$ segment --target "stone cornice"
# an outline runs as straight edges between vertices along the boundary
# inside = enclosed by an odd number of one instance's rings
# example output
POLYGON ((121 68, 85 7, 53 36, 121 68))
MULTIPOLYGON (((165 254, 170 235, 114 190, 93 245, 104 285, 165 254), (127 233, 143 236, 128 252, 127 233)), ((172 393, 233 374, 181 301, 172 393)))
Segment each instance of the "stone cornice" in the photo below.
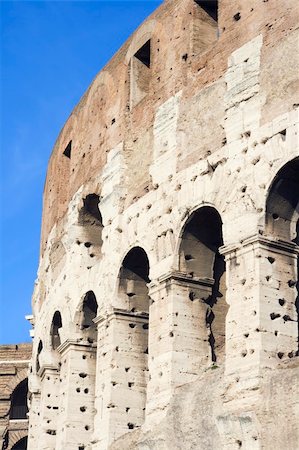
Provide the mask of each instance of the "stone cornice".
POLYGON ((149 315, 148 313, 144 312, 135 311, 131 311, 119 308, 113 308, 113 310, 112 310, 105 315, 101 315, 97 317, 93 320, 98 326, 100 326, 107 321, 111 321, 113 318, 118 319, 130 321, 141 322, 148 321, 149 315))
POLYGON ((205 288, 211 289, 214 283, 214 280, 210 278, 201 278, 189 275, 183 272, 176 271, 172 271, 160 276, 157 280, 148 284, 151 294, 165 287, 165 284, 179 284, 182 286, 197 288, 205 288))
POLYGON ((82 350, 87 351, 91 349, 97 345, 85 342, 80 341, 77 339, 68 339, 62 343, 57 349, 57 350, 61 355, 71 347, 75 348, 78 350, 82 350))
POLYGON ((58 373, 59 371, 59 366, 55 364, 47 363, 49 364, 42 364, 40 368, 37 373, 37 375, 41 378, 43 378, 45 376, 45 372, 48 371, 54 372, 58 373))
POLYGON ((266 248, 277 253, 290 254, 290 253, 295 255, 299 253, 299 247, 294 242, 271 237, 258 234, 249 237, 238 243, 225 246, 222 246, 219 250, 222 255, 228 256, 232 256, 237 253, 249 251, 251 246, 266 248))

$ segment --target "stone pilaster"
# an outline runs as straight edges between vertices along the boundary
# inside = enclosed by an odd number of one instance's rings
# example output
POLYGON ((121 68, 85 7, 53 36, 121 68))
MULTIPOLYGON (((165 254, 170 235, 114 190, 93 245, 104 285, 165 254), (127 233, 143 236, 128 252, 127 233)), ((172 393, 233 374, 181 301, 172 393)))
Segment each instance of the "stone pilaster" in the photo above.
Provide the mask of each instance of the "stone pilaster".
POLYGON ((92 450, 105 450, 109 448, 110 443, 129 431, 140 427, 144 420, 146 400, 146 389, 148 374, 148 314, 118 309, 114 309, 111 313, 104 317, 98 317, 95 321, 98 325, 98 347, 96 393, 96 406, 95 429, 92 450))
POLYGON ((226 344, 226 376, 235 375, 238 379, 243 376, 247 383, 255 385, 259 376, 264 368, 274 368, 281 360, 294 357, 297 346, 298 333, 295 300, 297 295, 296 284, 298 247, 292 242, 278 240, 260 235, 256 235, 243 241, 241 245, 234 247, 224 247, 220 250, 225 255, 227 266, 227 298, 230 305, 227 317, 226 344))
POLYGON ((36 405, 37 409, 39 409, 40 418, 39 423, 39 438, 34 447, 30 442, 29 448, 35 448, 39 450, 56 450, 56 443, 57 429, 60 412, 59 401, 60 386, 59 367, 54 364, 45 364, 40 367, 38 374, 41 380, 41 396, 37 396, 36 400, 40 399, 40 405, 36 405))
POLYGON ((167 274, 154 283, 150 284, 150 296, 153 302, 150 308, 149 339, 149 370, 150 376, 147 394, 147 418, 154 413, 155 420, 159 420, 160 414, 164 414, 163 409, 169 402, 172 395, 173 388, 192 381, 211 363, 211 349, 209 343, 209 332, 206 321, 208 307, 205 301, 211 294, 214 281, 210 279, 191 278, 180 272, 173 272, 167 274))
POLYGON ((95 376, 96 364, 96 348, 89 344, 80 343, 76 341, 67 340, 58 349, 61 356, 60 382, 60 407, 58 431, 58 437, 56 449, 78 450, 78 448, 84 448, 90 442, 93 431, 94 417, 95 376))
POLYGON ((31 394, 29 400, 29 417, 28 440, 28 449, 38 448, 38 441, 37 437, 40 431, 40 422, 41 400, 41 393, 39 388, 35 388, 31 385, 30 390, 31 394))

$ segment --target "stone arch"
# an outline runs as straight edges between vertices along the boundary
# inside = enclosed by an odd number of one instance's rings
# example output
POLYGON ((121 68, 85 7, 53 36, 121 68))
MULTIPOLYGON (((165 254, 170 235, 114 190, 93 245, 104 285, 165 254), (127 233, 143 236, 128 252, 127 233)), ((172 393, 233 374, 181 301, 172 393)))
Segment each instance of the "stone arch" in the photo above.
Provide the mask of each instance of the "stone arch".
POLYGON ((178 261, 179 272, 193 280, 210 285, 210 290, 206 297, 202 299, 207 306, 206 317, 206 324, 208 331, 208 338, 211 350, 211 358, 214 363, 219 355, 224 354, 226 315, 228 310, 228 306, 225 300, 226 286, 225 274, 226 270, 224 256, 220 254, 219 248, 223 246, 222 221, 219 213, 214 207, 205 205, 197 209, 189 216, 182 229, 179 242, 178 261))
MULTIPOLYGON (((298 247, 290 248, 290 241, 299 246, 299 157, 296 157, 282 166, 274 178, 269 188, 266 203, 265 229, 266 235, 278 241, 287 241, 288 250, 297 253, 297 258, 291 258, 290 255, 279 256, 284 259, 280 261, 280 273, 276 276, 282 280, 280 288, 280 297, 279 302, 284 308, 282 316, 284 323, 297 320, 297 329, 296 333, 297 347, 294 354, 299 355, 299 256, 298 247), (283 283, 283 276, 287 276, 287 282, 283 283)), ((273 262, 279 263, 278 258, 272 258, 273 262)), ((289 355, 293 354, 292 349, 287 349, 290 351, 289 355)))
POLYGON ((266 233, 281 239, 292 240, 296 239, 296 228, 299 217, 299 157, 297 157, 286 163, 278 172, 274 178, 269 188, 266 200, 266 208, 265 227, 266 233))
POLYGON ((93 112, 95 120, 103 120, 105 122, 112 113, 116 113, 119 109, 120 99, 116 96, 117 88, 115 80, 106 69, 98 74, 84 97, 85 105, 82 115, 81 127, 85 126, 90 126, 90 111, 93 112), (116 98, 115 102, 111 105, 110 98, 116 98))
POLYGON ((11 392, 15 390, 18 385, 28 377, 28 368, 25 368, 17 372, 16 375, 13 377, 7 385, 5 392, 11 392))
POLYGON ((28 389, 28 378, 25 378, 17 385, 11 395, 11 401, 9 417, 13 420, 22 419, 27 419, 28 407, 27 403, 28 389))
POLYGON ((27 434, 28 432, 27 430, 23 430, 21 431, 20 431, 13 433, 10 439, 10 443, 8 449, 6 450, 27 450, 27 444, 28 438, 27 434))
POLYGON ((61 338, 60 331, 59 331, 62 327, 62 319, 61 314, 57 309, 54 314, 52 320, 50 332, 51 340, 51 346, 53 350, 57 350, 57 349, 61 344, 61 338))
POLYGON ((149 313, 149 298, 147 284, 150 281, 149 276, 149 261, 146 251, 141 247, 137 246, 130 249, 124 258, 121 265, 118 278, 118 294, 124 306, 124 308, 133 312, 138 311, 149 313))
POLYGON ((145 23, 135 32, 133 36, 126 54, 125 61, 126 64, 128 65, 133 55, 149 40, 150 40, 154 32, 157 22, 156 20, 150 20, 145 23))
POLYGON ((75 314, 75 322, 77 331, 80 335, 84 341, 86 341, 91 344, 97 340, 97 327, 93 320, 97 317, 98 311, 98 305, 96 297, 93 291, 90 290, 84 294, 81 300, 78 308, 75 314))

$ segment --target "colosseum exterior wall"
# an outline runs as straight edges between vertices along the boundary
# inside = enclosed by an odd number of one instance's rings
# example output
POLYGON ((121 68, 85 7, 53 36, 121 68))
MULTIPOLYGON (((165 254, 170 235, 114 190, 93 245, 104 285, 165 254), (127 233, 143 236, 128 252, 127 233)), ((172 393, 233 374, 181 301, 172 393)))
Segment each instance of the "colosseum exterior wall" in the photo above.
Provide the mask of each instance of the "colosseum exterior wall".
POLYGON ((125 450, 198 449, 295 450, 299 449, 298 410, 299 375, 298 340, 299 165, 298 116, 298 6, 296 0, 219 0, 217 10, 205 11, 206 2, 187 0, 166 0, 138 29, 94 80, 62 129, 50 157, 44 195, 40 263, 32 303, 35 323, 32 368, 29 384, 31 394, 29 450, 125 450))

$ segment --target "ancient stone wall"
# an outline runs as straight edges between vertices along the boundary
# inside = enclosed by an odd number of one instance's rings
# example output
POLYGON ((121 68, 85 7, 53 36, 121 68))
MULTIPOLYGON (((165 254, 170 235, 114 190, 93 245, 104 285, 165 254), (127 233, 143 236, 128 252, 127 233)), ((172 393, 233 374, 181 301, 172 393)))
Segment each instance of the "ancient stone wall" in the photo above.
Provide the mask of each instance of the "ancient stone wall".
POLYGON ((295 0, 210 1, 168 0, 147 19, 98 75, 60 132, 50 160, 44 194, 40 264, 33 299, 35 333, 30 387, 31 395, 29 450, 183 449, 295 449, 299 448, 298 409, 298 256, 299 147, 298 142, 298 6, 295 0))
POLYGON ((2 447, 3 450, 8 450, 15 449, 26 450, 27 446, 28 426, 28 401, 27 397, 28 391, 28 382, 29 364, 32 353, 32 344, 19 344, 17 345, 0 345, 0 432, 2 447))

